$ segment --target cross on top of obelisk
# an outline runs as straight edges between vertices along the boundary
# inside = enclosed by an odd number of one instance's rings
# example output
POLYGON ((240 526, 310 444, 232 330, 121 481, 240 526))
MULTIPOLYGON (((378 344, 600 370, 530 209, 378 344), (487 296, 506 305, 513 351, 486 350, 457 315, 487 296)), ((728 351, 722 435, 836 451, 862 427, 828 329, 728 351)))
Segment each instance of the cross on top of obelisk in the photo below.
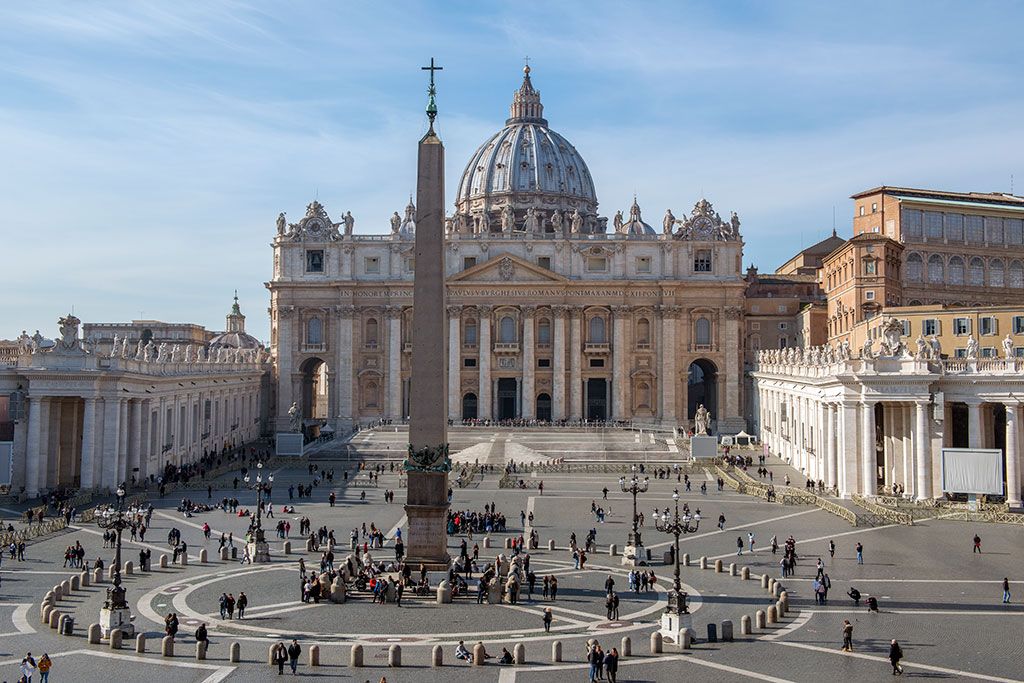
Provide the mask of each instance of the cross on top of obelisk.
POLYGON ((436 90, 434 80, 434 71, 443 70, 443 67, 435 65, 434 59, 432 56, 430 65, 421 67, 421 70, 426 70, 430 71, 430 81, 428 91, 428 103, 426 111, 430 124, 430 130, 433 131, 433 124, 437 114, 437 110, 435 98, 436 94, 436 90))

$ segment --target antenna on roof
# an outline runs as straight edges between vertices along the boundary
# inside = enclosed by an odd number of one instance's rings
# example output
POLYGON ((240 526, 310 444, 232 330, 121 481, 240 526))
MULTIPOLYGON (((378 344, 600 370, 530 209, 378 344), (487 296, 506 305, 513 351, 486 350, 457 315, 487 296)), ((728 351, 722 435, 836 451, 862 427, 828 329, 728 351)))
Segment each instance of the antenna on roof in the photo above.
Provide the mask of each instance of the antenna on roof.
POLYGON ((832 235, 833 237, 837 236, 836 229, 836 212, 835 205, 833 205, 832 210, 832 235))

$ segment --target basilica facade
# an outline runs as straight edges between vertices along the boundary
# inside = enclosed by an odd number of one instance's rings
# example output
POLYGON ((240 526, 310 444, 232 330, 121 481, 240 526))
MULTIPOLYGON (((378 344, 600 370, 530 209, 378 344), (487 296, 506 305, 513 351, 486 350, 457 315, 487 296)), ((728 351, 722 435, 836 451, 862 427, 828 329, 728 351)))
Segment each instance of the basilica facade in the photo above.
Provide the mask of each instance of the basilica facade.
MULTIPOLYGON (((658 230, 644 222, 638 202, 610 219, 600 215, 594 183, 581 153, 549 126, 527 67, 504 127, 484 142, 468 161, 458 186, 454 211, 447 219, 446 256, 448 358, 448 386, 436 388, 451 420, 628 421, 687 428, 699 403, 708 407, 721 434, 742 430, 743 311, 745 283, 741 269, 743 243, 735 213, 726 220, 703 198, 680 219, 667 210, 658 230)), ((412 203, 381 223, 380 234, 353 234, 354 220, 350 213, 333 220, 324 206, 314 201, 297 223, 278 216, 271 281, 271 348, 275 357, 277 425, 286 428, 290 406, 298 405, 307 428, 344 429, 382 419, 401 420, 408 416, 416 210, 412 203)))

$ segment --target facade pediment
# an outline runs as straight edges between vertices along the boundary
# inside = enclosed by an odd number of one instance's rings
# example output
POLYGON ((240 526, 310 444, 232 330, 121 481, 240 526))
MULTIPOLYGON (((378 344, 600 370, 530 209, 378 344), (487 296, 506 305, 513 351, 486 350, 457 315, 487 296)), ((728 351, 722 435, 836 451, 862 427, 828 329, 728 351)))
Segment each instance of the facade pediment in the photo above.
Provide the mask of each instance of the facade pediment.
POLYGON ((567 282, 567 279, 551 271, 511 254, 506 253, 495 256, 489 260, 471 267, 449 278, 448 283, 500 283, 504 282, 559 283, 567 282))

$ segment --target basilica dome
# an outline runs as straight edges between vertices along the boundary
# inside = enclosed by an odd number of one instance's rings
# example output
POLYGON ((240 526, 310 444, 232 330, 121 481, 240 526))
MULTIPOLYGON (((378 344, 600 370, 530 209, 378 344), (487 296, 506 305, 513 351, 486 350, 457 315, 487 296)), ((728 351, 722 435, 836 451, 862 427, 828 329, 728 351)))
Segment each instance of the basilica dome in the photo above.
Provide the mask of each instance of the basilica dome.
POLYGON ((506 125, 482 144, 469 160, 460 180, 456 202, 457 218, 462 217, 462 225, 475 231, 502 231, 502 210, 511 205, 515 220, 515 230, 523 230, 535 223, 550 231, 552 214, 558 210, 569 224, 568 216, 577 210, 589 226, 596 225, 597 198, 592 178, 584 159, 569 141, 548 127, 538 91, 534 89, 527 65, 522 85, 515 93, 506 125), (531 207, 535 216, 527 224, 525 214, 531 207))

